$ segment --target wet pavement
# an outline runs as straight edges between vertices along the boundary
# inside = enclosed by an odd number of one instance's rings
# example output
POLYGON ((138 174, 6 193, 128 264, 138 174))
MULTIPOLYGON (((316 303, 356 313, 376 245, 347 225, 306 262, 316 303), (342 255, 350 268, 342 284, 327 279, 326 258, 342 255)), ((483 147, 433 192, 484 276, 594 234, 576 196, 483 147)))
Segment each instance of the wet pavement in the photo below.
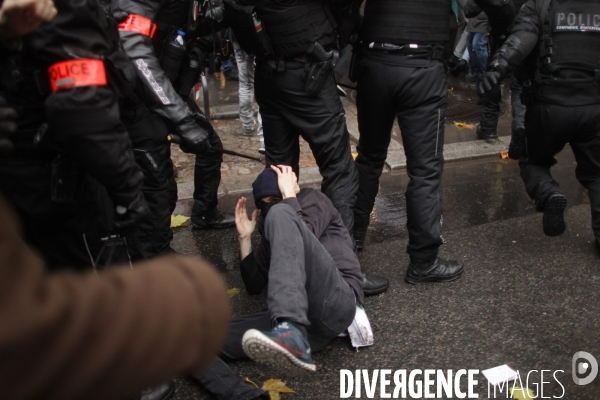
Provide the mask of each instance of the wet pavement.
MULTIPOLYGON (((408 262, 406 220, 404 194, 409 179, 403 169, 388 167, 383 175, 366 242, 366 249, 359 256, 364 271, 390 278, 390 288, 386 293, 366 299, 366 309, 375 330, 375 346, 355 352, 347 339, 336 339, 323 352, 313 355, 319 372, 310 376, 282 376, 279 372, 248 361, 237 361, 230 364, 235 372, 260 385, 269 378, 283 378, 296 394, 283 394, 281 399, 340 399, 340 369, 407 369, 486 369, 506 363, 518 370, 524 378, 530 370, 563 370, 556 375, 566 394, 552 376, 545 375, 544 396, 575 400, 600 400, 600 377, 587 386, 576 386, 571 377, 573 353, 585 350, 600 359, 600 258, 594 250, 588 197, 574 177, 574 158, 568 148, 558 156, 559 163, 552 171, 568 199, 567 230, 561 237, 549 238, 542 234, 540 214, 525 193, 516 162, 501 159, 497 150, 508 142, 478 143, 473 127, 458 128, 451 120, 446 126, 446 156, 464 143, 469 145, 460 157, 446 163, 443 180, 444 237, 448 243, 440 250, 440 257, 463 260, 466 271, 461 279, 453 283, 412 286, 403 281, 408 262), (489 148, 472 159, 472 150, 485 147, 489 148)), ((232 299, 233 316, 260 311, 266 304, 266 295, 250 296, 244 291, 240 273, 236 229, 221 231, 192 231, 187 228, 175 229, 173 247, 184 254, 199 255, 211 261, 222 274, 229 288, 242 288, 232 299)), ((225 155, 219 208, 230 213, 241 194, 248 196, 249 185, 263 166, 225 155)), ((222 119, 214 124, 227 148, 256 156, 257 137, 243 137, 238 120, 222 119)), ((180 175, 180 204, 176 213, 189 213, 191 202, 181 195, 182 186, 190 198, 193 157, 174 152, 180 175)), ((211 399, 210 395, 189 377, 177 378, 176 400, 211 399)), ((318 188, 319 176, 307 146, 303 143, 301 165, 302 185, 318 188)), ((451 99, 475 103, 474 90, 452 78, 449 82, 451 99)), ((500 137, 510 135, 510 112, 505 111, 499 126, 500 137)), ((488 399, 486 380, 479 374, 478 399, 488 399)), ((345 103, 349 127, 356 113, 347 98, 345 103)), ((534 372, 529 381, 529 387, 535 389, 541 378, 534 372)), ((511 102, 505 90, 504 107, 511 102)), ((226 107, 236 106, 229 96, 226 107)), ((221 90, 214 80, 212 90, 221 90)), ((390 151, 401 152, 401 147, 390 151)))
MULTIPOLYGON (((453 283, 410 286, 403 279, 408 261, 405 251, 407 240, 404 194, 408 180, 405 172, 394 172, 384 175, 367 237, 366 248, 359 256, 363 270, 390 278, 391 285, 387 293, 366 299, 366 308, 375 330, 375 346, 357 352, 351 348, 347 339, 337 339, 321 353, 314 356, 319 372, 309 377, 282 377, 278 372, 246 360, 230 363, 235 372, 259 384, 270 378, 283 378, 297 394, 283 395, 282 399, 334 399, 340 396, 340 369, 454 369, 485 369, 507 363, 525 376, 529 370, 563 370, 556 375, 566 391, 565 400, 600 399, 600 377, 588 386, 576 386, 571 377, 571 358, 576 351, 586 351, 600 358, 600 291, 600 260, 594 249, 587 195, 574 178, 574 159, 568 149, 559 155, 559 164, 552 170, 570 202, 566 215, 567 231, 561 237, 551 238, 542 235, 541 216, 525 194, 516 163, 493 158, 447 163, 444 175, 444 236, 448 243, 439 252, 442 257, 465 262, 465 273, 461 279, 453 283)), ((265 295, 249 296, 244 292, 238 266, 238 248, 235 230, 193 232, 186 228, 176 230, 173 247, 182 253, 200 255, 212 261, 223 275, 229 288, 243 288, 232 300, 233 315, 240 315, 259 311, 266 303, 265 295)), ((190 378, 179 378, 175 400, 210 399, 209 395, 190 378)), ((561 396, 562 390, 555 379, 545 377, 544 396, 561 396)), ((220 201, 221 209, 231 212, 239 196, 226 194, 220 201)), ((479 374, 479 399, 488 399, 485 379, 479 374)), ((539 375, 532 374, 529 387, 540 381, 539 375)))

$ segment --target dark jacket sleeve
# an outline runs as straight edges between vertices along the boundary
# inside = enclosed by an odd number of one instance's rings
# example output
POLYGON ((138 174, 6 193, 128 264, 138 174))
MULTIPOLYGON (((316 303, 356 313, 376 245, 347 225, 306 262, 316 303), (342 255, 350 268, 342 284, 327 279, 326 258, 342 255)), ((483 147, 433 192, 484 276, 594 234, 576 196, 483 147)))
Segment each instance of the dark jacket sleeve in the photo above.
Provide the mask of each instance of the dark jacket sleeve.
POLYGON ((468 18, 474 18, 478 16, 482 11, 482 9, 478 6, 474 0, 467 0, 464 10, 465 16, 468 18))
POLYGON ((262 290, 267 284, 268 278, 264 271, 258 265, 254 252, 252 252, 240 262, 240 269, 241 275, 246 289, 249 295, 255 295, 260 294, 262 290))
POLYGON ((285 203, 293 207, 296 212, 306 224, 316 238, 320 238, 331 223, 335 209, 325 195, 318 191, 307 189, 303 189, 299 195, 300 196, 313 196, 318 198, 313 201, 305 202, 305 208, 301 207, 297 197, 283 199, 281 203, 285 203))
MULTIPOLYGON (((180 96, 178 95, 171 82, 165 74, 153 49, 152 41, 149 37, 137 32, 121 31, 119 33, 125 52, 132 61, 137 72, 145 88, 144 104, 150 109, 170 121, 176 130, 185 131, 196 129, 197 126, 192 117, 192 113, 180 96)), ((163 2, 156 0, 115 0, 112 6, 113 14, 123 11, 129 14, 140 15, 155 22, 163 2)))
MULTIPOLYGON (((127 206, 135 197, 139 190, 143 177, 135 163, 127 131, 121 122, 116 98, 109 86, 86 86, 60 90, 49 95, 45 103, 45 109, 49 126, 49 135, 93 176, 106 187, 116 204, 127 206)), ((58 15, 51 23, 42 26, 26 38, 26 43, 31 49, 40 70, 45 71, 52 65, 59 62, 80 58, 101 59, 111 50, 106 31, 108 27, 105 15, 98 2, 88 0, 80 1, 56 0, 58 15)))
POLYGON ((98 275, 91 273, 79 275, 70 273, 45 274, 43 262, 30 251, 20 237, 17 225, 4 200, 0 198, 0 329, 0 382, 3 399, 20 400, 100 400, 129 398, 149 386, 158 384, 179 375, 206 367, 214 358, 224 339, 228 326, 229 300, 218 272, 202 259, 181 257, 163 257, 129 267, 115 267, 98 275))
POLYGON ((510 34, 498 52, 494 56, 494 62, 498 62, 504 64, 509 64, 513 66, 520 64, 538 45, 540 30, 541 27, 540 18, 536 9, 536 0, 529 0, 523 6, 517 16, 510 34))

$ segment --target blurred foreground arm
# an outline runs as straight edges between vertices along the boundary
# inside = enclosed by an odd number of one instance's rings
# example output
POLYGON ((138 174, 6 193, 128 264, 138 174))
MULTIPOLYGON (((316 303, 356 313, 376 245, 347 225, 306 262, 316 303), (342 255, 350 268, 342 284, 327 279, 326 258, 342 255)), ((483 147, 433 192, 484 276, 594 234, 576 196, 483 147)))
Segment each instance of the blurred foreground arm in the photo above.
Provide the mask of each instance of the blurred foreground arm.
POLYGON ((42 261, 36 257, 21 240, 15 219, 9 211, 4 199, 0 198, 0 327, 0 384, 3 400, 30 399, 61 400, 120 399, 130 397, 145 387, 162 382, 179 374, 207 366, 213 359, 225 337, 229 315, 229 302, 224 285, 217 272, 202 260, 180 257, 163 257, 136 265, 135 269, 115 268, 99 275, 44 274, 42 261))
POLYGON ((48 22, 56 16, 57 11, 52 0, 4 0, 0 8, 0 37, 5 38, 24 35, 32 31, 38 27, 43 23, 48 22))

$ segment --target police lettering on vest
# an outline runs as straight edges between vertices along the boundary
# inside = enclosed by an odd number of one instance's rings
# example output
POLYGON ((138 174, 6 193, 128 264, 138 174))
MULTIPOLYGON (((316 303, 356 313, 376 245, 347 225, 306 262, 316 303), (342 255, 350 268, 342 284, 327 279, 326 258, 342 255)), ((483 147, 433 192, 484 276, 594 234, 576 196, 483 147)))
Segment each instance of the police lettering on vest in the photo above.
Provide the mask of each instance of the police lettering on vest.
POLYGON ((593 14, 589 13, 573 13, 557 12, 555 18, 556 24, 555 31, 600 31, 600 13, 593 14))

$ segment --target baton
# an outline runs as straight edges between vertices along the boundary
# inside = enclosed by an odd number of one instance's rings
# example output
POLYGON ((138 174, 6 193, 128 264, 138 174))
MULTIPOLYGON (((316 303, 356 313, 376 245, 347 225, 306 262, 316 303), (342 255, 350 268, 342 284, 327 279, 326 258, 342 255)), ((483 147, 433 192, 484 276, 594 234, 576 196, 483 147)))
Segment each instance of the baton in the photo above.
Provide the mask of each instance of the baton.
MULTIPOLYGON (((219 150, 224 154, 226 154, 243 158, 259 162, 259 163, 263 163, 265 161, 261 158, 255 157, 230 150, 225 149, 221 149, 223 150, 219 150)), ((178 136, 173 134, 168 134, 167 139, 168 141, 176 144, 180 144, 181 140, 178 136)))

